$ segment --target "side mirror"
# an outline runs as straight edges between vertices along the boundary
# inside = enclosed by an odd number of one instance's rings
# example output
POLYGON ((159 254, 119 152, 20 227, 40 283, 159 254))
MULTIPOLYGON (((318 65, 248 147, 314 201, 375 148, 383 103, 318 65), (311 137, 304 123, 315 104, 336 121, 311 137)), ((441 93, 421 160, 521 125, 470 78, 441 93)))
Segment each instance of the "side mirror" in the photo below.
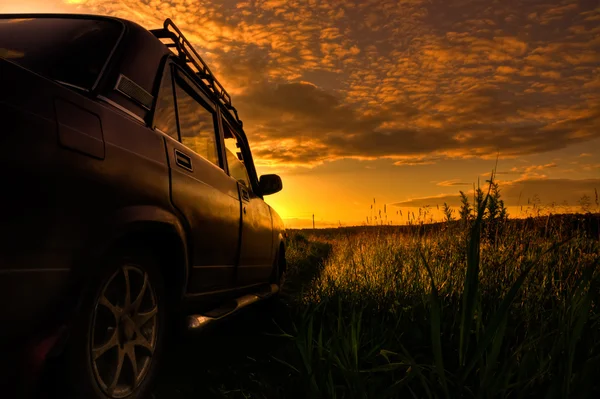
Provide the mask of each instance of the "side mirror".
POLYGON ((281 178, 275 174, 269 174, 260 176, 259 181, 259 185, 263 195, 268 195, 276 193, 282 190, 283 187, 281 178))

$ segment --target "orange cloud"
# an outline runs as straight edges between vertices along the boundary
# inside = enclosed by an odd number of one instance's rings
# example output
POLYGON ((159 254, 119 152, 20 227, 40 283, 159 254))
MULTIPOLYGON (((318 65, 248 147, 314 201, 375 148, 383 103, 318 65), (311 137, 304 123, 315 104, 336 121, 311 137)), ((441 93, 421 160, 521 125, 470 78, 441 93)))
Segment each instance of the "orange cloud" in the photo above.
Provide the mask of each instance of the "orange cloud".
MULTIPOLYGON (((539 199, 542 204, 561 204, 566 203, 570 205, 576 205, 583 195, 590 197, 594 194, 594 189, 600 186, 600 179, 527 179, 515 181, 506 181, 500 183, 501 194, 506 206, 514 206, 525 205, 535 197, 539 199), (560 186, 560 190, 556 189, 560 186)), ((460 197, 457 188, 456 192, 407 200, 390 204, 390 206, 401 207, 423 207, 427 206, 432 207, 440 206, 446 203, 450 206, 460 206, 460 197)), ((472 194, 472 190, 468 190, 467 194, 472 194)))
POLYGON ((262 165, 312 166, 343 158, 364 159, 385 158, 398 167, 431 164, 446 159, 467 158, 512 157, 558 150, 600 138, 600 42, 596 23, 600 10, 573 0, 556 4, 519 4, 517 9, 500 1, 491 8, 474 1, 432 3, 425 0, 369 0, 348 2, 299 0, 234 1, 226 2, 173 0, 141 2, 134 0, 77 0, 76 10, 129 18, 149 28, 159 27, 166 16, 174 19, 206 59, 231 94, 262 165))
POLYGON ((453 180, 449 180, 438 182, 435 184, 438 186, 444 187, 463 186, 469 186, 472 184, 468 183, 462 182, 458 179, 451 179, 453 180))

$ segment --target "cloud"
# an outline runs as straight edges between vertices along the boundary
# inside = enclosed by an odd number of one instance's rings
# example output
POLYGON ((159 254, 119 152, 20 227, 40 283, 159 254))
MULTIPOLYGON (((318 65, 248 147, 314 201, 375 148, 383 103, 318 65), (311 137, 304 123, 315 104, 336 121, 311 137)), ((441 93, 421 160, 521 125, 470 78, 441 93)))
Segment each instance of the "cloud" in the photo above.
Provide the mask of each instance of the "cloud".
POLYGON ((460 206, 460 197, 458 192, 455 194, 442 194, 434 196, 423 197, 389 204, 389 206, 396 207, 413 207, 417 208, 426 207, 435 207, 446 203, 450 206, 460 206))
MULTIPOLYGON (((541 200, 542 204, 550 204, 552 203, 561 204, 566 201, 569 205, 576 205, 578 200, 584 195, 592 196, 595 189, 600 189, 600 179, 540 179, 534 178, 500 183, 501 197, 505 202, 506 206, 513 206, 526 205, 529 200, 533 199, 535 195, 541 200)), ((390 206, 403 207, 418 207, 442 205, 445 201, 450 206, 460 206, 460 197, 458 191, 456 193, 440 194, 442 195, 414 199, 390 204, 390 206)), ((472 189, 468 193, 472 194, 472 189)))
POLYGON ((435 0, 371 0, 348 2, 298 0, 240 1, 225 2, 173 0, 140 2, 136 0, 77 0, 76 10, 127 17, 149 28, 158 27, 167 16, 175 20, 204 57, 233 97, 260 165, 313 166, 344 158, 365 159, 386 158, 399 167, 433 164, 446 159, 516 157, 558 150, 600 138, 600 43, 596 21, 600 12, 585 2, 565 1, 557 4, 519 0, 514 3, 496 2, 492 8, 476 0, 447 1, 435 0))
POLYGON ((521 175, 518 180, 522 180, 536 178, 545 178, 547 177, 542 171, 552 168, 558 167, 558 165, 554 162, 551 163, 534 165, 529 165, 518 167, 514 167, 510 169, 510 172, 521 175))
POLYGON ((586 171, 594 171, 600 169, 600 163, 597 163, 593 164, 588 164, 582 165, 582 169, 586 171))
POLYGON ((442 159, 441 157, 437 156, 412 156, 400 156, 394 157, 395 162, 393 164, 396 166, 410 166, 427 165, 431 165, 442 159))
POLYGON ((496 71, 501 74, 513 74, 518 72, 519 70, 516 68, 508 66, 500 66, 498 67, 497 67, 496 71))
POLYGON ((446 187, 459 186, 469 186, 472 184, 468 183, 462 182, 458 179, 454 179, 445 181, 437 182, 436 185, 439 186, 446 187))
POLYGON ((437 125, 435 116, 423 116, 413 104, 400 102, 365 113, 353 106, 344 104, 343 99, 309 84, 299 83, 258 86, 240 98, 243 104, 240 108, 249 126, 261 126, 261 139, 275 141, 288 140, 290 152, 280 157, 281 150, 263 151, 260 156, 281 162, 312 163, 343 158, 370 159, 387 157, 397 166, 429 164, 445 159, 477 157, 491 158, 498 154, 502 157, 526 155, 560 149, 572 144, 600 137, 600 111, 564 108, 557 114, 551 109, 528 113, 515 103, 522 101, 512 94, 490 87, 481 87, 456 95, 453 100, 442 100, 431 108, 447 114, 446 119, 453 123, 437 125), (513 124, 505 120, 512 115, 519 120, 513 124), (420 122, 423 127, 415 126, 420 122))

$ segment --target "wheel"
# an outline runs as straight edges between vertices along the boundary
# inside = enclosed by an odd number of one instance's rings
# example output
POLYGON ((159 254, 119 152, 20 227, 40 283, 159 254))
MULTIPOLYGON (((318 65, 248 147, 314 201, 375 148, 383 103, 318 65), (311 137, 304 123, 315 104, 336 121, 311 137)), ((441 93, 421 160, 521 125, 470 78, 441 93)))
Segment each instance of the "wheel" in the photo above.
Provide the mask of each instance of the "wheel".
POLYGON ((125 398, 142 398, 148 393, 152 380, 156 373, 164 342, 166 328, 166 304, 162 279, 155 260, 146 253, 129 251, 107 257, 101 264, 98 279, 94 278, 83 304, 81 315, 75 323, 65 352, 60 361, 63 370, 57 371, 64 376, 54 390, 59 397, 108 399, 125 398))

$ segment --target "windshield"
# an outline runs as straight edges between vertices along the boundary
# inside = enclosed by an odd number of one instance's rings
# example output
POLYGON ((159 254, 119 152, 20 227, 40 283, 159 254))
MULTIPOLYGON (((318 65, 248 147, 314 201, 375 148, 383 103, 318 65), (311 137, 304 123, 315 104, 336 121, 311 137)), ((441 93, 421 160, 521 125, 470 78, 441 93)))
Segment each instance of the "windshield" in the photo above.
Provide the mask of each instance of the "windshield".
POLYGON ((86 89, 92 89, 119 38, 123 28, 117 21, 104 20, 63 18, 42 18, 22 19, 0 19, 0 57, 11 61, 50 79, 86 89))

